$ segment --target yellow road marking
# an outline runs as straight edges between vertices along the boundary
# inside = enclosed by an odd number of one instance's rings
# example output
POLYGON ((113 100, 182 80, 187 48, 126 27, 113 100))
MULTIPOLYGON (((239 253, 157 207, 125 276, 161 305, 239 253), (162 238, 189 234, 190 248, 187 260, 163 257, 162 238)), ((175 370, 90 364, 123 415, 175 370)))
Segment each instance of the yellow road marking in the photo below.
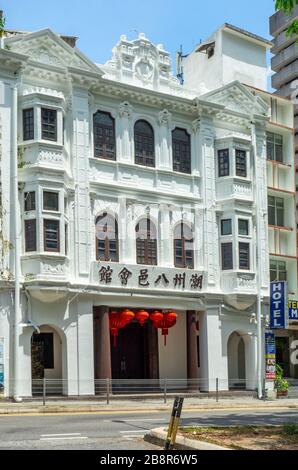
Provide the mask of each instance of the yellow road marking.
MULTIPOLYGON (((157 410, 146 409, 142 410, 119 410, 91 411, 75 411, 67 412, 69 411, 59 412, 49 412, 45 410, 45 412, 19 413, 10 413, 0 414, 0 418, 3 417, 12 417, 10 416, 20 417, 29 416, 27 417, 39 416, 50 417, 48 416, 81 415, 117 415, 136 414, 159 413, 168 413, 170 410, 157 410)), ((263 412, 267 410, 270 411, 280 412, 291 409, 298 410, 298 406, 273 407, 268 407, 262 408, 224 408, 202 409, 195 408, 191 409, 183 410, 183 414, 196 412, 207 413, 222 411, 226 412, 227 411, 233 412, 234 411, 244 411, 263 412)))

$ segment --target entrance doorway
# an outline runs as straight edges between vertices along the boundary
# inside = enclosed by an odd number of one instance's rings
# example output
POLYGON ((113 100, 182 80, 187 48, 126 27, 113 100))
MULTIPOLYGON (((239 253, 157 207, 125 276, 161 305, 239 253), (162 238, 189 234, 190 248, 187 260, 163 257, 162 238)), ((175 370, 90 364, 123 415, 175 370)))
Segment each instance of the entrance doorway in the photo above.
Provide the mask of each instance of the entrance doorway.
POLYGON ((230 336, 228 340, 227 346, 228 362, 228 367, 229 389, 246 389, 246 359, 245 342, 241 334, 237 332, 233 332, 230 336))
POLYGON ((43 379, 46 379, 46 395, 59 395, 63 392, 62 369, 62 341, 60 336, 56 330, 50 326, 46 325, 40 326, 40 333, 36 333, 34 332, 31 338, 31 365, 32 387, 32 395, 41 395, 43 392, 43 379))
POLYGON ((119 330, 115 348, 111 337, 111 349, 112 377, 114 379, 153 379, 158 378, 158 347, 157 332, 150 321, 142 326, 138 322, 134 322, 119 330))
POLYGON ((290 357, 289 338, 287 337, 276 337, 276 362, 282 367, 283 371, 285 377, 290 377, 290 357))

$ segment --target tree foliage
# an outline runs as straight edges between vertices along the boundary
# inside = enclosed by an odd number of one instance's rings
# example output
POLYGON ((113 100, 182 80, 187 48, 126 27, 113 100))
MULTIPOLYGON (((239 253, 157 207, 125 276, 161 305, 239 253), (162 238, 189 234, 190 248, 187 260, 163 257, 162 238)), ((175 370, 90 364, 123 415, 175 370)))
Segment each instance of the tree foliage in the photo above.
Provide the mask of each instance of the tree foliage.
MULTIPOLYGON (((298 0, 275 0, 275 9, 278 10, 283 10, 286 16, 290 16, 293 12, 294 9, 297 4, 298 6, 298 0)), ((287 36, 292 36, 296 37, 298 42, 298 20, 294 20, 289 27, 286 33, 287 36)))
POLYGON ((4 33, 5 23, 5 18, 2 16, 0 16, 0 36, 1 38, 4 33))

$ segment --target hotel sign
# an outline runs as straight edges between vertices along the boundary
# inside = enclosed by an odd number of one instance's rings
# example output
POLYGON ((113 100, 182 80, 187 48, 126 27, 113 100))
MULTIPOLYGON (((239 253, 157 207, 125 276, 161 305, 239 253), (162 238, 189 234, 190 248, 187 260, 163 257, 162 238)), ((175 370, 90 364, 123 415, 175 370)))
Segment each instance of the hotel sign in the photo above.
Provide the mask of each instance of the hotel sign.
POLYGON ((270 283, 270 329, 284 329, 288 327, 288 310, 287 287, 287 283, 284 281, 276 281, 270 283))
POLYGON ((289 320, 294 321, 298 321, 298 301, 291 300, 288 302, 289 314, 289 320))
POLYGON ((120 264, 106 264, 98 263, 96 271, 98 281, 101 286, 125 288, 136 288, 150 290, 176 290, 182 292, 188 291, 193 292, 202 291, 204 279, 202 272, 198 272, 190 269, 182 270, 170 268, 161 268, 157 266, 128 265, 120 264))

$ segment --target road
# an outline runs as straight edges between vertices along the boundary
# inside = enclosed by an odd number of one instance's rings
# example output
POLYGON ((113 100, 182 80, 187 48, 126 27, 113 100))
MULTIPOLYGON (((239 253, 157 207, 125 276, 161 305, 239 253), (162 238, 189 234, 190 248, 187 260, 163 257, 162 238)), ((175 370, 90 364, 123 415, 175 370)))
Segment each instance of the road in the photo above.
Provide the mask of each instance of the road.
MULTIPOLYGON (((0 450, 9 449, 64 449, 68 450, 83 449, 110 450, 157 450, 157 447, 142 440, 144 434, 150 429, 167 425, 169 421, 169 412, 160 412, 130 411, 116 414, 109 411, 96 413, 72 415, 68 414, 44 415, 0 416, 0 450)), ((186 411, 182 413, 181 426, 202 425, 281 424, 292 422, 298 422, 298 410, 284 410, 256 410, 229 411, 225 410, 207 411, 186 411)))

